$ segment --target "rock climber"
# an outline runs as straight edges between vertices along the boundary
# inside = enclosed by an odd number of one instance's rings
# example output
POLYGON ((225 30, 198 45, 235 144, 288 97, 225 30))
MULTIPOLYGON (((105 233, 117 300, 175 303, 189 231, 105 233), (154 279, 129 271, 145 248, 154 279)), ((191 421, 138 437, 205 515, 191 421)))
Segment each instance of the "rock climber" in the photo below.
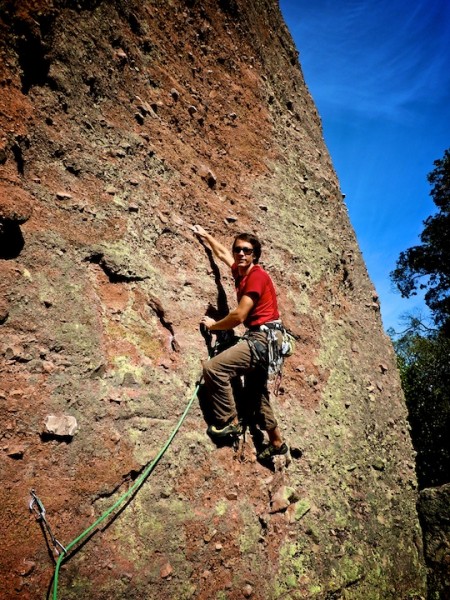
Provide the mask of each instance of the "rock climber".
POLYGON ((214 356, 204 363, 203 372, 214 423, 208 427, 208 433, 213 438, 236 437, 242 433, 243 427, 238 415, 232 389, 231 380, 237 376, 244 376, 245 403, 249 404, 257 425, 262 430, 267 432, 269 443, 258 455, 258 460, 265 461, 276 455, 286 455, 290 452, 288 446, 283 440, 269 400, 267 364, 268 343, 268 330, 275 329, 278 336, 270 336, 277 344, 281 344, 282 336, 280 332, 282 328, 274 285, 268 273, 258 264, 261 253, 261 244, 256 236, 243 232, 235 237, 231 252, 201 226, 195 224, 192 229, 197 236, 210 247, 214 255, 231 269, 235 283, 238 305, 223 318, 217 321, 205 315, 201 320, 201 324, 213 332, 232 329, 244 323, 246 332, 237 344, 214 356))

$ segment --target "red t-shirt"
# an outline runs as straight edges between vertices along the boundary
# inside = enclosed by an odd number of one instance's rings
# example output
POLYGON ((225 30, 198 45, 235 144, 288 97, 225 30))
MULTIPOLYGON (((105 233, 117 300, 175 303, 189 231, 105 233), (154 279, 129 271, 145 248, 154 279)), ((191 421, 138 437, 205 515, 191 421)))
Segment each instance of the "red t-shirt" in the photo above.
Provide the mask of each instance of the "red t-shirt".
POLYGON ((279 315, 275 288, 269 274, 263 268, 258 265, 254 265, 248 274, 242 278, 239 274, 236 263, 232 267, 232 272, 235 282, 238 303, 244 294, 250 296, 255 303, 247 318, 243 324, 248 327, 260 325, 273 320, 279 319, 279 315))

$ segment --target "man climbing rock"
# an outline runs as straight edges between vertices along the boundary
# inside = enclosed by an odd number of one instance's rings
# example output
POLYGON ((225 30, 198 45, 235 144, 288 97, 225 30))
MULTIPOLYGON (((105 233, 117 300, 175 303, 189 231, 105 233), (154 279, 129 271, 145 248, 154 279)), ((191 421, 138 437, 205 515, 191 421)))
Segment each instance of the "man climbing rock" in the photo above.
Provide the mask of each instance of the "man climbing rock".
POLYGON ((275 344, 275 355, 280 352, 283 327, 279 318, 276 293, 272 280, 266 271, 258 264, 261 253, 261 244, 256 236, 246 233, 239 234, 234 240, 231 252, 200 226, 196 224, 193 229, 197 236, 209 246, 216 257, 230 267, 235 281, 238 305, 223 318, 217 321, 207 316, 201 318, 201 323, 210 331, 230 330, 243 323, 248 330, 238 343, 213 357, 204 364, 204 379, 211 405, 214 422, 207 430, 213 439, 239 435, 242 431, 242 424, 239 420, 232 389, 231 380, 237 376, 244 376, 244 401, 260 429, 267 432, 270 444, 258 454, 259 460, 264 461, 276 455, 287 455, 289 451, 287 444, 283 442, 280 431, 269 400, 267 364, 270 344, 275 344))

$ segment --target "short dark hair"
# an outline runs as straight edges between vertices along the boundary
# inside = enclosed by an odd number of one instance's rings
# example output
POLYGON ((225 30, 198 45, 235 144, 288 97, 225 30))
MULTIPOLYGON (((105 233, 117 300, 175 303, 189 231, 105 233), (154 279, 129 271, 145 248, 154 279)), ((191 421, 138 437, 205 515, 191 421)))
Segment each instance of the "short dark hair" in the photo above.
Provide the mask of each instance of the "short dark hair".
POLYGON ((253 261, 256 265, 258 263, 261 255, 261 243, 255 235, 247 233, 241 233, 235 237, 233 244, 233 251, 237 240, 245 241, 253 245, 253 254, 254 258, 253 261))

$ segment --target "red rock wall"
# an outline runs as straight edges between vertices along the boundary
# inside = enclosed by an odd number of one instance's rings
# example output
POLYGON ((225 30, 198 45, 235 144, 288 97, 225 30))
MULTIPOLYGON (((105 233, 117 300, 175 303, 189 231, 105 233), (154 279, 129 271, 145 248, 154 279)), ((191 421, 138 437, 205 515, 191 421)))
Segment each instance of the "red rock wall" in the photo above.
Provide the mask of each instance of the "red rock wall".
POLYGON ((206 252, 188 226, 198 222, 227 244, 240 230, 255 231, 263 240, 263 261, 278 287, 283 318, 299 339, 296 354, 286 364, 280 395, 273 401, 281 426, 297 457, 288 468, 273 473, 256 462, 251 438, 237 453, 230 448, 216 448, 206 435, 204 418, 197 401, 165 456, 132 502, 109 526, 98 531, 61 569, 58 597, 79 599, 346 598, 363 599, 421 597, 424 579, 415 505, 416 491, 413 456, 393 351, 382 330, 377 299, 367 275, 322 135, 320 120, 301 73, 295 49, 275 1, 93 1, 4 2, 0 9, 1 70, 0 117, 0 395, 2 464, 0 566, 4 598, 44 598, 50 584, 54 566, 41 529, 28 509, 31 488, 37 491, 56 537, 66 546, 116 501, 163 445, 193 393, 206 349, 197 324, 209 305, 217 309, 223 287, 231 307, 234 301, 230 276, 224 270, 220 279, 206 252), (47 417, 59 417, 56 431, 47 417), (77 431, 66 430, 76 418, 77 431))

